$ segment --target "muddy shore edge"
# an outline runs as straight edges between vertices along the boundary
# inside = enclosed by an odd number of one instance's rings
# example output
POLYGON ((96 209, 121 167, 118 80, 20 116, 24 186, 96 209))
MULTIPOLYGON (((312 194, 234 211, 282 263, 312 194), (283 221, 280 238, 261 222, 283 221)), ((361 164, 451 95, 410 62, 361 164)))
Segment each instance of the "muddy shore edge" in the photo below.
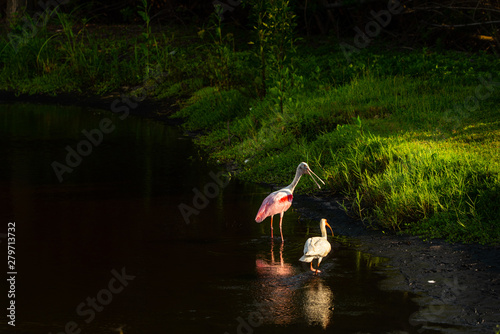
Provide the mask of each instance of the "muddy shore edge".
POLYGON ((375 231, 364 227, 362 222, 348 216, 340 207, 341 198, 328 197, 323 194, 313 196, 295 195, 293 207, 303 219, 317 220, 335 215, 335 220, 329 220, 335 234, 349 238, 351 245, 364 252, 389 259, 380 269, 382 274, 387 273, 388 279, 382 282, 381 289, 405 291, 419 295, 414 300, 420 307, 420 311, 413 314, 409 322, 416 327, 418 333, 443 333, 496 333, 496 326, 500 324, 500 247, 474 244, 452 244, 442 240, 433 240, 425 241, 415 236, 402 235, 390 232, 375 231))
MULTIPOLYGON (((301 218, 316 220, 327 218, 335 211, 335 216, 340 218, 330 222, 336 235, 347 236, 360 251, 389 259, 380 270, 390 272, 389 278, 382 283, 382 289, 406 291, 421 296, 413 300, 421 307, 420 311, 412 315, 410 322, 420 332, 442 332, 445 327, 447 333, 496 333, 496 326, 500 324, 500 246, 485 246, 474 244, 451 244, 442 240, 434 240, 424 241, 417 237, 369 230, 360 221, 349 217, 340 207, 338 203, 342 199, 329 196, 325 193, 315 195, 296 195, 292 208, 301 214, 301 218)), ((70 105, 107 110, 111 110, 112 103, 128 97, 127 93, 114 92, 103 97, 68 94, 61 94, 56 96, 19 94, 14 92, 0 91, 0 103, 10 102, 70 105)), ((181 121, 168 118, 177 108, 173 100, 157 100, 145 99, 137 102, 137 106, 130 109, 130 115, 151 118, 173 125, 179 125, 181 121)))

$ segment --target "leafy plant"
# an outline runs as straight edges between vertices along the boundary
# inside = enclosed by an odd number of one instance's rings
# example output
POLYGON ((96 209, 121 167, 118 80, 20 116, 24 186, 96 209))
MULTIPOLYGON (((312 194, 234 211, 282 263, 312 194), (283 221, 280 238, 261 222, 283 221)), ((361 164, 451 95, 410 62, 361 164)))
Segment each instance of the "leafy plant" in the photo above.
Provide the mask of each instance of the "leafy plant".
POLYGON ((223 18, 222 14, 224 9, 221 4, 214 4, 214 11, 210 17, 209 26, 205 29, 203 29, 198 32, 198 36, 203 39, 205 35, 209 35, 211 42, 206 46, 202 46, 205 48, 206 62, 206 68, 208 72, 206 76, 210 79, 210 83, 222 88, 227 89, 231 88, 232 83, 230 70, 235 53, 234 46, 234 41, 233 34, 229 33, 224 35, 222 31, 223 26, 222 24, 223 18))
POLYGON ((289 0, 273 0, 269 1, 259 0, 254 0, 248 2, 252 7, 253 15, 256 22, 255 28, 257 36, 257 49, 254 53, 259 60, 261 75, 260 81, 261 88, 257 90, 262 96, 268 93, 278 100, 278 108, 283 114, 284 104, 287 94, 293 85, 293 67, 291 63, 291 59, 296 51, 295 46, 297 39, 294 34, 294 30, 296 26, 296 16, 293 12, 289 0))
MULTIPOLYGON (((150 73, 152 70, 152 65, 151 58, 150 49, 157 46, 157 42, 154 36, 152 35, 151 18, 149 14, 151 7, 148 3, 148 0, 141 0, 141 3, 138 7, 138 13, 144 22, 145 26, 142 35, 144 42, 145 43, 141 43, 139 47, 136 44, 136 58, 139 57, 139 54, 145 58, 145 76, 149 77, 150 73)), ((139 61, 142 62, 142 59, 139 61)))

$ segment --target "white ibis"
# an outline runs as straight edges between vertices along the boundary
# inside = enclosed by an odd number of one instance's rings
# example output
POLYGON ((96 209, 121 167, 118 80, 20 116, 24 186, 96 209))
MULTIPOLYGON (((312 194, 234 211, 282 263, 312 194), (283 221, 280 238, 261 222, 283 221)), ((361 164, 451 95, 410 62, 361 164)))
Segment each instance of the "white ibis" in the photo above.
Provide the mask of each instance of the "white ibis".
POLYGON ((307 239, 307 240, 304 246, 304 254, 299 260, 303 262, 310 262, 310 267, 311 271, 315 271, 315 275, 316 274, 321 271, 318 269, 323 257, 324 257, 331 251, 331 246, 327 239, 327 235, 326 226, 328 226, 332 232, 333 237, 333 231, 330 225, 328 224, 326 219, 321 219, 320 226, 322 237, 314 237, 307 239), (313 259, 318 259, 317 269, 313 268, 313 259))

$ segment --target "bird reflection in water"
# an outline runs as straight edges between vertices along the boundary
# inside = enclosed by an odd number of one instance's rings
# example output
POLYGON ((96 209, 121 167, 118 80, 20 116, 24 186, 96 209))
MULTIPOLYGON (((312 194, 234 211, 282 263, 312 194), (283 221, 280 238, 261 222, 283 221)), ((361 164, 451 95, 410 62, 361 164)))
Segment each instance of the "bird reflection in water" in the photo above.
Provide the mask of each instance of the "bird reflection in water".
POLYGON ((324 329, 326 329, 330 323, 334 308, 334 296, 329 286, 325 284, 322 278, 314 277, 304 286, 303 292, 304 291, 302 298, 303 313, 309 325, 319 325, 324 329))
POLYGON ((283 255, 284 244, 280 242, 279 251, 279 258, 275 249, 273 240, 271 246, 270 253, 265 252, 257 255, 256 264, 256 272, 259 278, 257 282, 255 294, 257 306, 264 319, 264 323, 269 323, 282 325, 292 324, 299 315, 299 313, 293 300, 297 289, 293 277, 297 270, 289 263, 285 263, 283 255))
POLYGON ((272 239, 271 241, 270 260, 265 259, 268 257, 261 255, 259 255, 256 260, 256 270, 259 277, 276 276, 276 277, 291 276, 294 274, 294 270, 293 266, 289 263, 285 263, 283 257, 283 250, 285 244, 281 243, 279 249, 279 261, 276 261, 274 247, 274 242, 272 239))
POLYGON ((264 323, 279 325, 289 325, 304 322, 312 326, 320 326, 325 329, 330 323, 332 314, 334 297, 330 288, 321 277, 315 277, 290 264, 285 262, 283 256, 284 244, 280 242, 279 251, 279 258, 273 242, 271 240, 271 248, 269 253, 257 255, 256 264, 256 272, 259 279, 256 285, 255 296, 258 311, 263 317, 264 323))

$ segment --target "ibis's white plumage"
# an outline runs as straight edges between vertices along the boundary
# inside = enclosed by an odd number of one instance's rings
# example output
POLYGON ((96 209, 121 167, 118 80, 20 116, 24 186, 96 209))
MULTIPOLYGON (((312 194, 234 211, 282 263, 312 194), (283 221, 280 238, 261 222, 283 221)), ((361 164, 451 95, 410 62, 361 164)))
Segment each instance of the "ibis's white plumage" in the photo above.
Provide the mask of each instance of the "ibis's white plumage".
POLYGON ((331 246, 329 242, 325 239, 321 237, 314 237, 308 239, 305 244, 304 249, 304 255, 300 259, 300 261, 305 262, 310 262, 314 259, 320 259, 326 256, 331 251, 331 246))
MULTIPOLYGON (((312 262, 314 259, 318 259, 318 267, 323 257, 325 257, 331 251, 331 246, 327 239, 326 225, 331 229, 331 226, 327 223, 326 219, 321 219, 320 224, 320 228, 322 233, 322 237, 314 237, 307 239, 307 240, 304 246, 304 254, 299 260, 303 262, 311 262, 311 270, 317 273, 319 269, 314 269, 312 266, 312 262)), ((333 230, 332 233, 333 236, 333 230)))

